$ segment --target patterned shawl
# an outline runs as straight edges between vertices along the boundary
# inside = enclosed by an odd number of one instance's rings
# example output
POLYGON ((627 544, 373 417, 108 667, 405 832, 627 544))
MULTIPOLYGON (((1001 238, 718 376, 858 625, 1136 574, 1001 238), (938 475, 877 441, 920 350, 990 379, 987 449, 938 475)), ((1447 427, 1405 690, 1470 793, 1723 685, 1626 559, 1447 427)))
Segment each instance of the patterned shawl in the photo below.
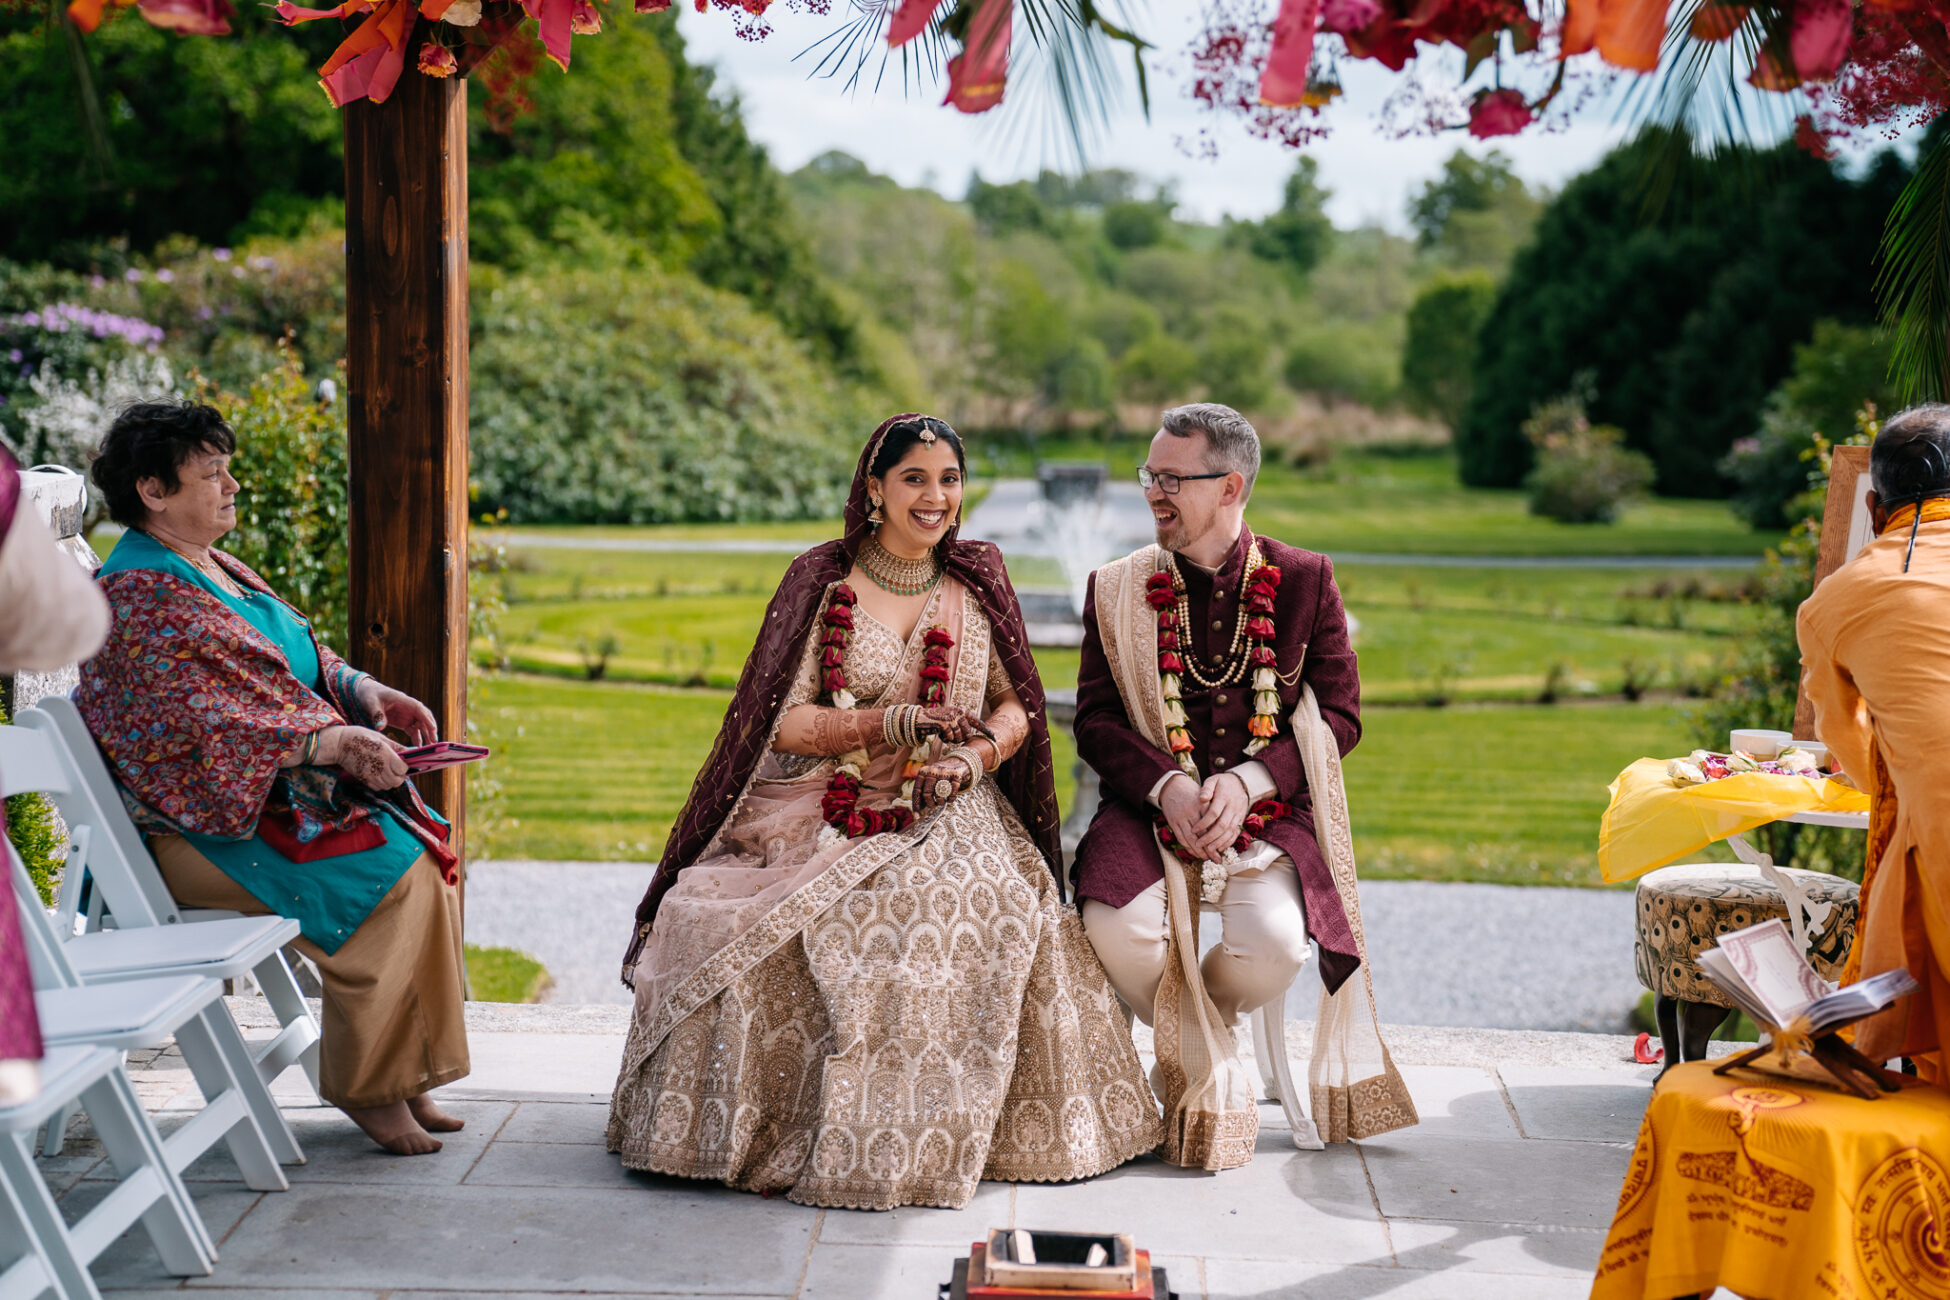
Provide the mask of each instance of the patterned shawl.
MULTIPOLYGON (((787 694, 824 591, 844 576, 870 531, 867 473, 884 437, 894 424, 922 417, 908 412, 882 422, 861 453, 845 510, 843 538, 816 546, 793 561, 771 601, 710 756, 699 773, 637 912, 634 931, 622 967, 633 968, 659 904, 679 873, 702 854, 728 816, 766 750, 778 706, 787 694)), ((963 583, 993 625, 996 651, 1031 722, 1028 739, 993 777, 1049 863, 1062 892, 1060 827, 1043 687, 1030 651, 1024 618, 999 551, 992 543, 959 540, 957 524, 935 548, 948 573, 963 583)))
MULTIPOLYGON (((326 831, 346 831, 376 815, 379 801, 393 803, 452 884, 457 878, 457 860, 410 782, 389 793, 372 792, 328 766, 280 768, 280 759, 311 731, 337 725, 383 726, 367 714, 355 696, 362 674, 318 644, 323 696, 298 679, 277 647, 238 613, 198 585, 157 570, 132 568, 111 573, 101 580, 115 617, 103 651, 83 667, 74 702, 110 765, 132 819, 147 834, 195 832, 231 840, 251 837, 265 811, 290 812, 300 842, 309 843, 326 831)), ((265 594, 276 594, 244 563, 213 549, 211 555, 237 582, 265 594)))

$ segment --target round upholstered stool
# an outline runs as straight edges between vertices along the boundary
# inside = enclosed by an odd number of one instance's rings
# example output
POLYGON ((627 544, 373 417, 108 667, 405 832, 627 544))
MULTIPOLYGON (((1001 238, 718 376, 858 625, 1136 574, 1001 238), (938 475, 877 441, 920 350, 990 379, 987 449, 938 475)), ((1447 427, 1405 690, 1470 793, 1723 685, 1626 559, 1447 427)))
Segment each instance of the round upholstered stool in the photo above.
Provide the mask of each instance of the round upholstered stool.
MULTIPOLYGON (((1784 894, 1755 868, 1741 863, 1673 864, 1640 877, 1636 893, 1635 965, 1639 981, 1652 992, 1667 1065, 1704 1058, 1708 1039, 1730 1013, 1731 1000, 1700 971, 1693 958, 1722 935, 1776 918, 1790 923, 1784 894)), ((1821 872, 1780 868, 1816 907, 1809 924, 1812 949, 1809 960, 1823 979, 1838 980, 1856 927, 1859 887, 1853 882, 1821 872), (1833 907, 1824 920, 1820 915, 1823 906, 1833 907)))

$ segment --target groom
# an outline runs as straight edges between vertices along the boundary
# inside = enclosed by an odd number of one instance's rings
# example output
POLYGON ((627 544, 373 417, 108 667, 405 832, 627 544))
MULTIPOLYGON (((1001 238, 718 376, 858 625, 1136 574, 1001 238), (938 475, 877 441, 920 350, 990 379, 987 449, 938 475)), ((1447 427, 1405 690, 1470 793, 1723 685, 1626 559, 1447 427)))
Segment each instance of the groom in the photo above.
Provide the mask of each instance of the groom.
POLYGON ((1075 729, 1079 755, 1100 774, 1104 799, 1076 855, 1075 876, 1086 932, 1119 995, 1157 1031, 1168 1126, 1175 1103, 1209 1112, 1185 1119, 1180 1162, 1216 1168, 1250 1159, 1253 1119, 1232 1054, 1231 1031, 1241 1015, 1282 996, 1308 955, 1309 937, 1321 946, 1321 977, 1330 995, 1355 973, 1361 961, 1347 907, 1317 839, 1301 740, 1323 735, 1316 763, 1328 747, 1344 755, 1360 738, 1358 675, 1341 599, 1327 557, 1252 534, 1242 518, 1261 460, 1252 424, 1228 406, 1203 402, 1166 411, 1140 474, 1159 542, 1093 573, 1086 601, 1075 729), (1200 963, 1191 929, 1201 897, 1218 909, 1222 937, 1200 963), (1326 729, 1297 737, 1291 720, 1308 685, 1326 729), (1177 898, 1167 876, 1183 877, 1177 898))

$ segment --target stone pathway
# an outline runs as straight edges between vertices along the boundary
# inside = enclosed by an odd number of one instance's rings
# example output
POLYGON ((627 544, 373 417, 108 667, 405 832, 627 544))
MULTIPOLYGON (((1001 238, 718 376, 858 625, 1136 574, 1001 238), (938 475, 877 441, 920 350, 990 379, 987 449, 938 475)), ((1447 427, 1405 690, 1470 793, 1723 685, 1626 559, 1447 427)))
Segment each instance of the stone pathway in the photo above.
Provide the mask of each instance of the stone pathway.
MULTIPOLYGON (((1621 1032, 1642 992, 1632 971, 1633 897, 1630 891, 1372 880, 1362 885, 1363 910, 1381 1017, 1392 1024, 1621 1032)), ((627 1004, 618 973, 634 910, 654 870, 650 864, 511 861, 476 861, 468 868, 467 931, 470 942, 520 948, 540 960, 556 980, 551 1002, 627 1004)), ((1311 1022, 1316 1012, 1320 985, 1309 971, 1289 994, 1288 1017, 1311 1022)), ((1206 926, 1206 945, 1216 941, 1215 927, 1206 926)))
MULTIPOLYGON (((1060 1185, 985 1184, 964 1211, 913 1209, 880 1214, 817 1210, 698 1183, 626 1173, 602 1146, 607 1101, 628 1018, 621 1007, 509 1008, 470 1007, 474 1074, 439 1094, 469 1125, 436 1156, 406 1160, 379 1153, 334 1112, 309 1104, 293 1071, 277 1087, 310 1161, 288 1170, 292 1190, 262 1195, 243 1188, 225 1155, 207 1155, 187 1175, 221 1252, 215 1275, 182 1286, 164 1275, 140 1230, 112 1246, 95 1271, 105 1290, 135 1300, 188 1290, 278 1300, 514 1300, 556 1295, 764 1297, 797 1300, 923 1300, 989 1227, 1020 1226, 1128 1230, 1165 1265, 1182 1300, 1336 1300, 1386 1296, 1412 1300, 1572 1300, 1586 1295, 1653 1072, 1628 1063, 1629 1039, 1593 1035, 1398 1029, 1386 1032, 1423 1115, 1419 1127, 1310 1154, 1291 1147, 1276 1106, 1263 1104, 1260 1152, 1250 1166, 1213 1176, 1171 1168, 1147 1157, 1090 1182, 1060 1185)), ((140 1092, 165 1128, 182 1121, 196 1094, 174 1051, 133 1058, 140 1092)), ((96 1201, 112 1186, 83 1125, 66 1154, 41 1169, 72 1210, 96 1201)), ((231 1003, 252 1034, 271 1023, 261 1001, 231 1003)), ((1294 1025, 1288 1049, 1304 1061, 1309 1029, 1294 1025)))

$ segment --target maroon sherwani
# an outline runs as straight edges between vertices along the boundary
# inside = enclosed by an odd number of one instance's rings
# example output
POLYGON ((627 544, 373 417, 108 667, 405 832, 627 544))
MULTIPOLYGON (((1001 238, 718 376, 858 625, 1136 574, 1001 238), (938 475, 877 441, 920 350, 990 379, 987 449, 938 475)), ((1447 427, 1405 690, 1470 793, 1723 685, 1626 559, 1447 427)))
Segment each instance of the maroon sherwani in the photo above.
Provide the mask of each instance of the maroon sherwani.
MULTIPOLYGON (((1359 740, 1359 679, 1342 603, 1328 557, 1260 537, 1261 556, 1282 571, 1273 616, 1282 705, 1277 736, 1258 755, 1294 815, 1268 825, 1260 838, 1289 855, 1297 870, 1308 934, 1320 947, 1323 982, 1331 993, 1360 966, 1350 925, 1315 835, 1303 761, 1288 721, 1307 683, 1344 756, 1359 740)), ((1102 646, 1097 624, 1094 574, 1086 597, 1075 728, 1078 753, 1101 777, 1102 803, 1075 855, 1074 876, 1078 894, 1121 908, 1163 876, 1148 796, 1163 775, 1179 770, 1171 755, 1148 741, 1133 727, 1102 646)), ((1249 683, 1212 689, 1200 686, 1188 673, 1182 674, 1182 690, 1197 769, 1208 779, 1247 762, 1253 691, 1249 683)), ((1191 620, 1179 633, 1205 666, 1218 663, 1232 645, 1252 532, 1245 528, 1225 563, 1212 575, 1180 559, 1191 620)))

